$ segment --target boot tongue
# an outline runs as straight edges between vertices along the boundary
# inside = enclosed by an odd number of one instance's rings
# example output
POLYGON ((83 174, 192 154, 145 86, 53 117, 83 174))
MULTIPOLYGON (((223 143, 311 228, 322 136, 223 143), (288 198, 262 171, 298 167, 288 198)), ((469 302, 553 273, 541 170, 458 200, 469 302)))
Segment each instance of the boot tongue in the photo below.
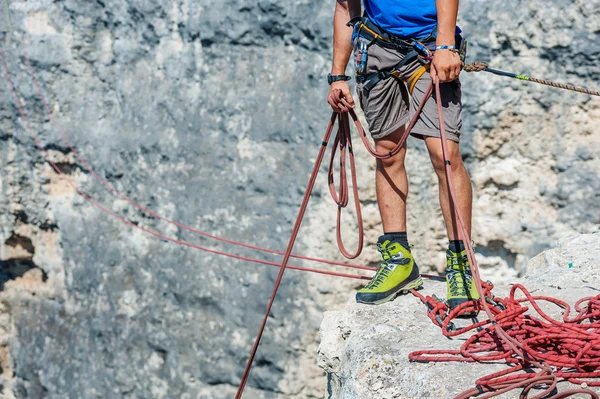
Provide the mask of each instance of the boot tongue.
POLYGON ((449 256, 450 263, 451 263, 449 267, 454 270, 460 271, 464 271, 465 267, 464 268, 465 265, 462 258, 462 253, 458 254, 454 253, 450 251, 447 251, 447 256, 449 256))
POLYGON ((394 243, 395 242, 389 239, 384 236, 383 236, 381 237, 380 237, 377 244, 377 248, 380 253, 381 254, 384 261, 391 259, 392 255, 390 252, 390 248, 394 243))

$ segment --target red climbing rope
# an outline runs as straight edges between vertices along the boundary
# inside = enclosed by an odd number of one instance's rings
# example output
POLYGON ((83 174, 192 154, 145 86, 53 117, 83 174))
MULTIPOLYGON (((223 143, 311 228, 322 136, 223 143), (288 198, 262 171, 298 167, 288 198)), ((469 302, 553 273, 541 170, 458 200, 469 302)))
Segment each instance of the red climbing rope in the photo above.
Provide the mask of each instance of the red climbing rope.
POLYGON ((342 118, 341 114, 338 114, 338 133, 335 137, 330 158, 328 178, 330 192, 334 201, 338 206, 336 225, 336 237, 339 250, 346 258, 353 259, 359 256, 363 248, 364 226, 359 198, 356 175, 356 171, 350 131, 349 122, 347 118, 342 118), (346 171, 346 152, 347 148, 349 153, 350 167, 354 201, 358 227, 358 239, 357 250, 353 253, 348 252, 343 243, 341 231, 341 221, 342 209, 348 205, 349 199, 349 193, 346 171), (336 194, 334 178, 334 167, 335 157, 338 147, 340 151, 340 176, 339 193, 336 194))
MULTIPOLYGON (((49 119, 67 146, 87 171, 104 186, 120 198, 126 201, 146 214, 196 234, 234 245, 273 254, 284 255, 284 252, 261 247, 220 237, 188 226, 165 217, 143 206, 120 192, 106 180, 99 175, 79 153, 71 143, 69 139, 57 123, 41 89, 36 75, 29 59, 23 51, 21 54, 26 63, 32 81, 49 119)), ((110 215, 133 227, 162 239, 218 255, 229 257, 250 262, 264 264, 280 268, 280 263, 273 262, 241 256, 215 250, 202 246, 179 240, 173 239, 151 230, 142 228, 109 210, 110 215)), ((21 115, 25 121, 28 131, 36 141, 36 145, 43 151, 43 147, 39 147, 39 140, 33 132, 26 116, 20 103, 10 76, 10 71, 4 59, 4 54, 0 52, 3 62, 5 74, 13 95, 14 100, 21 115)), ((295 258, 338 266, 360 269, 370 271, 376 271, 374 267, 351 264, 323 259, 292 254, 290 255, 295 258)), ((358 279, 370 279, 370 277, 333 272, 298 266, 288 266, 291 269, 342 277, 358 279)), ((91 199, 87 194, 79 193, 104 212, 106 208, 91 199)), ((46 158, 58 174, 63 174, 50 159, 46 158)), ((422 277, 439 280, 439 276, 426 274, 422 277)), ((7 37, 3 37, 0 42, 4 42, 7 37)), ((69 178, 69 184, 74 185, 69 178)))
MULTIPOLYGON (((140 204, 119 191, 95 171, 83 157, 79 153, 56 121, 44 96, 37 79, 29 59, 23 50, 21 54, 25 61, 36 91, 52 124, 69 149, 88 172, 111 192, 118 197, 127 202, 144 213, 155 218, 196 234, 220 241, 230 244, 264 252, 280 255, 284 255, 284 252, 274 250, 232 240, 205 232, 167 218, 140 204)), ((289 255, 294 258, 333 265, 368 270, 375 270, 374 268, 312 257, 310 257, 294 254, 289 255)))
MULTIPOLYGON (((143 227, 126 219, 101 205, 90 196, 78 188, 78 187, 67 175, 66 176, 51 158, 32 128, 28 118, 25 113, 20 100, 17 94, 2 50, 0 50, 0 55, 6 78, 12 93, 14 101, 19 112, 25 123, 26 129, 33 139, 37 147, 43 154, 47 161, 58 174, 65 176, 68 183, 75 191, 101 211, 111 216, 132 227, 164 240, 217 255, 233 258, 254 263, 257 263, 282 268, 280 263, 268 261, 237 255, 216 250, 210 248, 169 237, 148 228, 143 227)), ((296 270, 341 277, 349 278, 370 280, 370 277, 363 276, 290 265, 288 268, 296 270)), ((354 267, 369 270, 373 270, 373 268, 327 261, 326 263, 335 264, 339 266, 354 267)), ((212 236, 207 233, 196 231, 198 233, 229 242, 234 243, 229 240, 220 237, 212 236)), ((148 210, 146 211, 152 215, 165 220, 167 220, 148 210)), ((260 248, 241 243, 236 243, 254 249, 260 248)), ((298 258, 309 260, 318 260, 313 258, 301 257, 298 258)), ((267 250, 268 252, 279 253, 278 251, 267 250)), ((79 158, 82 163, 86 161, 81 158, 79 158)), ((115 189, 115 193, 119 192, 115 189)), ((120 198, 128 198, 124 196, 120 198)))
MULTIPOLYGON (((600 296, 581 298, 575 305, 576 316, 570 319, 571 307, 566 302, 546 296, 532 296, 523 285, 517 284, 512 287, 508 299, 493 298, 492 310, 497 326, 518 341, 528 359, 537 359, 553 369, 549 372, 542 369, 539 373, 522 372, 531 365, 506 345, 490 326, 493 320, 489 319, 456 330, 452 321, 469 308, 468 304, 447 314, 448 309, 441 301, 415 293, 430 309, 429 316, 435 324, 441 327, 444 335, 451 338, 468 332, 477 331, 464 342, 459 350, 428 350, 412 352, 409 356, 410 360, 425 362, 484 362, 505 361, 510 367, 506 369, 486 376, 476 381, 477 387, 467 390, 456 397, 461 399, 476 396, 484 392, 490 393, 483 397, 493 397, 510 390, 519 388, 531 390, 534 385, 539 385, 541 376, 546 380, 549 386, 555 386, 559 378, 579 385, 600 386, 600 331, 600 296), (563 322, 555 320, 542 310, 538 303, 543 301, 555 305, 564 310, 563 322), (530 305, 535 311, 537 316, 529 314, 529 307, 524 305, 530 305), (517 298, 519 292, 525 297, 517 298)), ((565 397, 579 393, 587 393, 593 398, 599 398, 596 394, 588 390, 580 389, 571 389, 551 398, 565 397)), ((484 290, 489 301, 492 286, 484 283, 484 290)), ((545 391, 540 398, 550 393, 551 389, 545 391)))

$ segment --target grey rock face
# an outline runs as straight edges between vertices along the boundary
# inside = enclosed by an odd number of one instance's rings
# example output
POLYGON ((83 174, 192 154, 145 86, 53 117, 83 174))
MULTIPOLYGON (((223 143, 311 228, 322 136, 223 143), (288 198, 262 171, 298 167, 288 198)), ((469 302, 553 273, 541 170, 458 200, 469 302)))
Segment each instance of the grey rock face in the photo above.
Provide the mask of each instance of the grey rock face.
MULTIPOLYGON (((34 133, 67 176, 54 172, 34 145, 4 77, 0 85, 0 359, 5 397, 154 397, 232 398, 278 271, 165 243, 106 215, 76 194, 68 178, 105 207, 140 225, 178 239, 244 255, 278 259, 209 240, 148 216, 107 191, 83 166, 60 138, 36 91, 22 55, 28 55, 58 126, 92 167, 120 191, 162 215, 210 233, 283 251, 329 115, 324 78, 330 67, 332 3, 313 0, 279 2, 274 0, 194 1, 115 0, 91 1, 9 0, 8 5, 14 32, 0 45, 34 133)), ((462 147, 476 186, 474 237, 487 274, 501 278, 517 273, 530 258, 563 234, 598 231, 599 138, 593 127, 600 118, 600 103, 592 98, 480 75, 462 77, 466 111, 462 147)), ((498 2, 461 1, 461 25, 471 40, 471 60, 482 60, 499 67, 582 85, 597 80, 600 8, 597 2, 516 2, 514 12, 498 2)), ((324 396, 323 373, 316 366, 317 329, 324 309, 337 308, 358 283, 290 271, 286 276, 249 382, 248 398, 307 398, 324 396)), ((437 201, 436 180, 421 142, 411 139, 409 216, 410 236, 423 269, 436 269, 446 242, 437 201)), ((339 260, 333 234, 335 206, 327 196, 325 177, 320 178, 296 251, 339 260)), ((366 220, 368 242, 375 242, 380 231, 373 186, 373 161, 359 148, 359 181, 366 220)), ((355 223, 351 216, 344 219, 346 240, 353 246, 355 223)), ((3 10, 0 14, 0 32, 10 29, 3 10)), ((362 263, 377 261, 373 251, 366 249, 362 263)))
MULTIPOLYGON (((426 316, 426 307, 415 297, 410 295, 380 306, 358 305, 351 298, 343 310, 326 312, 321 328, 321 343, 319 349, 319 364, 328 374, 329 398, 359 399, 380 398, 452 398, 474 385, 474 380, 507 367, 497 363, 410 363, 407 355, 413 351, 429 349, 459 349, 464 341, 459 337, 447 340, 426 316)), ((522 283, 535 295, 546 295, 564 300, 572 305, 580 298, 597 295, 600 284, 600 234, 575 236, 562 240, 558 247, 544 252, 529 262, 525 278, 510 283, 522 283)), ((445 284, 431 281, 425 285, 424 294, 445 296, 445 284)), ((511 285, 497 285, 494 290, 494 294, 501 297, 507 296, 511 285)), ((562 317, 562 309, 542 306, 550 315, 558 320, 562 317)), ((513 392, 502 397, 510 398, 515 396, 513 392)), ((567 389, 567 384, 561 384, 560 389, 567 389)))
MULTIPOLYGON (((14 1, 9 4, 16 31, 1 47, 34 132, 71 179, 100 203, 136 223, 180 239, 222 250, 227 248, 154 219, 108 193, 74 157, 46 115, 20 52, 24 52, 30 59, 60 127, 92 166, 119 190, 164 216, 216 234, 276 249, 284 249, 306 177, 327 109, 322 106, 326 88, 322 80, 329 26, 320 15, 321 3, 239 2, 160 2, 14 1)), ((218 257, 159 241, 108 217, 83 199, 47 165, 34 144, 3 80, 0 99, 2 188, 0 198, 4 272, 8 281, 5 302, 9 312, 5 342, 5 386, 15 397, 184 397, 229 398, 237 385, 278 270, 218 257)), ((309 288, 298 273, 289 273, 283 285, 250 380, 250 397, 313 397, 323 390, 311 377, 311 368, 320 376, 315 364, 302 370, 299 359, 311 348, 320 314, 318 301, 302 302, 309 288)), ((236 250, 241 254, 257 256, 252 251, 236 250)))

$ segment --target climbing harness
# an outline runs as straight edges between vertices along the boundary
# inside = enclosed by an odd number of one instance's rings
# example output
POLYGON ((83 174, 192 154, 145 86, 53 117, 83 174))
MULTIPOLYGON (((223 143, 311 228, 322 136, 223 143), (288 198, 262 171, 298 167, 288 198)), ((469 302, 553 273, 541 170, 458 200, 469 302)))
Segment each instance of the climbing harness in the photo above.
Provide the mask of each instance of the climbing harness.
MULTIPOLYGON (((363 89, 368 93, 376 86, 379 81, 388 79, 393 77, 399 79, 401 69, 415 61, 419 61, 421 65, 407 80, 408 91, 411 95, 417 82, 428 69, 433 56, 433 50, 437 49, 434 42, 438 32, 434 30, 427 38, 420 40, 410 40, 402 39, 382 29, 372 22, 365 16, 351 19, 346 25, 353 27, 352 39, 355 49, 355 66, 357 83, 363 84, 363 89), (394 67, 366 74, 368 55, 368 48, 374 44, 393 50, 404 56, 394 67)), ((466 59, 467 40, 458 35, 456 37, 457 47, 451 46, 460 56, 462 61, 466 59)))
MULTIPOLYGON (((366 17, 355 17, 346 24, 353 27, 353 31, 352 40, 355 46, 355 59, 356 81, 363 84, 364 89, 368 92, 380 81, 394 77, 398 78, 400 68, 417 60, 421 60, 423 66, 427 63, 431 56, 431 50, 424 44, 418 41, 408 40, 401 39, 383 30, 373 23, 366 17), (370 74, 366 74, 366 70, 368 57, 368 48, 374 44, 393 50, 403 55, 403 58, 392 68, 388 70, 383 70, 370 74)), ((419 68, 414 75, 419 74, 419 78, 425 71, 423 68, 419 68)), ((434 34, 425 40, 425 42, 434 38, 434 34)))
MULTIPOLYGON (((600 377, 600 296, 584 298, 575 304, 576 316, 569 320, 569 305, 562 301, 542 296, 532 296, 521 285, 515 285, 508 298, 497 298, 492 295, 492 285, 481 281, 472 246, 460 212, 454 208, 459 230, 459 237, 463 239, 475 282, 482 300, 475 303, 467 303, 449 311, 443 301, 433 297, 425 297, 413 291, 427 306, 429 316, 435 324, 441 327, 444 335, 455 336, 468 331, 478 330, 458 351, 423 351, 411 353, 411 361, 479 361, 502 360, 513 366, 506 370, 489 375, 477 381, 478 386, 459 395, 459 399, 482 395, 487 398, 522 387, 522 398, 526 397, 532 389, 546 385, 545 391, 536 398, 549 397, 560 379, 577 384, 585 383, 589 386, 600 386, 600 382, 587 380, 600 377), (485 311, 488 319, 458 330, 452 320, 471 307, 485 311), (563 322, 558 322, 541 311, 537 301, 547 301, 566 309, 563 322), (537 319, 527 314, 528 308, 521 304, 528 302, 542 318, 537 319), (515 298, 518 290, 526 298, 515 298), (533 368, 539 369, 536 374, 527 371, 533 368)), ((386 154, 374 151, 354 111, 332 115, 285 253, 282 263, 267 262, 225 253, 168 237, 149 229, 135 224, 104 207, 78 188, 71 180, 67 179, 78 194, 107 214, 133 227, 165 240, 209 252, 248 261, 270 264, 280 269, 269 304, 236 396, 241 397, 277 291, 286 268, 317 272, 321 271, 287 265, 321 163, 336 122, 338 129, 334 143, 344 158, 346 149, 350 157, 352 180, 356 204, 358 201, 352 149, 349 131, 351 117, 367 150, 378 159, 389 158, 397 153, 410 133, 423 107, 436 88, 436 98, 441 98, 439 82, 428 87, 420 106, 396 148, 386 154)), ((175 222, 156 214, 120 193, 93 171, 84 159, 75 154, 79 161, 110 190, 142 211, 180 227, 208 237, 255 249, 281 254, 282 253, 217 237, 175 222)), ((31 126, 17 95, 2 50, 0 56, 15 103, 36 145, 56 172, 62 175, 62 171, 52 160, 31 126)), ((456 204, 456 195, 452 182, 452 170, 448 154, 441 102, 437 102, 440 125, 442 149, 451 199, 456 204)), ((600 95, 598 92, 489 69, 481 63, 475 69, 593 95, 600 95)), ((340 190, 336 194, 330 167, 330 189, 338 205, 338 230, 341 210, 348 202, 348 190, 345 171, 340 170, 340 190)), ((559 399, 583 392, 594 399, 599 396, 592 391, 582 388, 567 391, 550 397, 559 399)), ((36 89, 53 124, 53 116, 42 94, 28 59, 25 57, 36 89)), ((303 259, 320 261, 341 266, 355 266, 341 263, 297 256, 303 259)), ((341 246, 341 236, 338 231, 338 242, 341 246)), ((339 164, 345 170, 345 160, 339 164)), ((361 240, 357 254, 363 248, 361 240)), ((61 136, 68 144, 68 140, 61 132, 61 136)), ((360 279, 365 277, 342 275, 360 279)), ((324 273, 332 275, 341 275, 337 273, 324 273)))

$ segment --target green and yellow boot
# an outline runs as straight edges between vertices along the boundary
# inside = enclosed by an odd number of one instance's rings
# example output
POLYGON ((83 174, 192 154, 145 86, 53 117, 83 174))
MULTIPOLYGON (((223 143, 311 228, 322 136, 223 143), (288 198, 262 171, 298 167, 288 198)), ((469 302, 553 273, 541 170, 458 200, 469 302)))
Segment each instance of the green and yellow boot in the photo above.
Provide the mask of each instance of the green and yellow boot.
MULTIPOLYGON (((466 250, 459 252, 454 252, 448 248, 446 253, 447 263, 447 267, 445 272, 447 284, 447 300, 450 310, 469 301, 477 301, 480 297, 474 282, 470 266, 467 255, 466 250)), ((474 317, 479 313, 477 311, 471 313, 462 315, 466 317, 474 317)))
POLYGON ((397 241, 386 239, 384 235, 378 240, 377 247, 383 258, 383 262, 375 275, 367 285, 356 293, 356 302, 366 304, 381 304, 394 299, 399 293, 408 291, 419 288, 422 284, 422 280, 418 268, 410 251, 397 241))

